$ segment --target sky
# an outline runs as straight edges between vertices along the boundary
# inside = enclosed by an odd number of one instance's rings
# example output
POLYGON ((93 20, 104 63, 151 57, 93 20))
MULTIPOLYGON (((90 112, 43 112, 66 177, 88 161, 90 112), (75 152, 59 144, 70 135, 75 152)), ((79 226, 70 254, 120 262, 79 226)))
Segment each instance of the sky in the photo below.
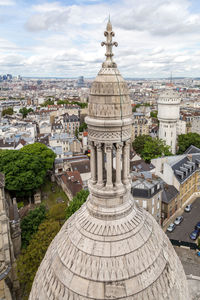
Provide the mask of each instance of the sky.
POLYGON ((147 78, 170 77, 171 71, 174 77, 200 77, 200 0, 106 0, 62 0, 58 1, 42 0, 0 0, 0 74, 10 73, 14 75, 48 77, 75 77, 79 76, 92 77, 96 76, 105 58, 105 47, 101 47, 101 42, 105 40, 104 33, 109 13, 115 34, 114 41, 118 41, 118 47, 113 49, 114 59, 123 77, 140 78, 147 78))

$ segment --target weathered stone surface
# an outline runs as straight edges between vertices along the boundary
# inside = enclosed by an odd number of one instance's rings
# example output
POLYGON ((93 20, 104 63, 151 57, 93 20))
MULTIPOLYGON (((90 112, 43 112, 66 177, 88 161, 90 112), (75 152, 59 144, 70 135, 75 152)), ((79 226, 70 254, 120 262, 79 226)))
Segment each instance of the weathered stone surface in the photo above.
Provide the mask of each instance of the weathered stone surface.
POLYGON ((122 219, 109 221, 99 220, 91 216, 88 212, 86 204, 66 222, 50 246, 36 276, 30 298, 30 300, 43 299, 70 299, 68 295, 72 295, 73 299, 137 299, 139 293, 141 299, 152 299, 156 300, 166 299, 170 300, 175 299, 188 300, 187 287, 185 275, 181 264, 170 242, 167 237, 151 215, 145 211, 133 205, 130 213, 122 219), (44 295, 41 299, 41 289, 44 295))

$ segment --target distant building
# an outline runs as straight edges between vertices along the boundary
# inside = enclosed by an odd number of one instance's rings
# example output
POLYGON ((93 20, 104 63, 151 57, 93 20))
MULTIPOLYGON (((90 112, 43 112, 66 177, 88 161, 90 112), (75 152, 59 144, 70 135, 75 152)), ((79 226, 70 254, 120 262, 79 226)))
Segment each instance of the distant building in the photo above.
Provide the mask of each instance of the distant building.
POLYGON ((177 190, 179 194, 176 194, 174 189, 173 194, 177 196, 172 200, 173 196, 167 195, 168 191, 170 194, 173 188, 169 188, 170 190, 165 189, 164 195, 165 197, 163 209, 164 216, 162 217, 166 218, 170 217, 173 213, 184 208, 188 203, 192 203, 193 199, 195 199, 195 196, 200 195, 200 150, 192 145, 183 155, 179 155, 168 157, 153 159, 152 163, 155 167, 155 174, 162 178, 165 183, 169 186, 173 186, 177 190), (168 205, 169 203, 169 207, 165 207, 168 205), (171 201, 175 201, 173 202, 170 204, 171 201))
POLYGON ((170 185, 164 184, 164 186, 162 192, 162 197, 161 216, 161 222, 163 225, 163 222, 169 219, 172 215, 176 213, 176 212, 180 207, 179 195, 179 191, 172 185, 170 185))
POLYGON ((182 120, 178 120, 177 123, 176 130, 177 128, 177 136, 182 134, 186 134, 187 132, 187 125, 186 121, 182 120))
POLYGON ((191 122, 191 131, 192 133, 196 133, 200 134, 200 116, 194 116, 191 122))
POLYGON ((131 191, 132 194, 134 199, 137 203, 151 214, 156 220, 160 225, 161 223, 161 209, 162 189, 162 184, 161 186, 162 180, 158 177, 154 176, 153 177, 151 173, 147 172, 145 174, 140 174, 136 172, 132 173, 131 174, 132 178, 131 191))
POLYGON ((82 76, 80 76, 77 81, 77 87, 84 87, 85 85, 84 81, 84 77, 82 76))
POLYGON ((149 121, 147 117, 146 118, 144 113, 136 112, 134 113, 133 114, 133 119, 132 130, 131 139, 134 140, 137 136, 144 135, 149 135, 149 121))

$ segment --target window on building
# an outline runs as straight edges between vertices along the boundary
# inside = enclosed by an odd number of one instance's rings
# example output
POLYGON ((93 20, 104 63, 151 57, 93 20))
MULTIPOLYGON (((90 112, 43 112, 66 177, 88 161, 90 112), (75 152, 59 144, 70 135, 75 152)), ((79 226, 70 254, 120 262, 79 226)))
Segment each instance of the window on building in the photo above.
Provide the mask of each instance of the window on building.
POLYGON ((154 198, 152 198, 152 206, 154 206, 154 198))
POLYGON ((152 214, 154 214, 154 207, 152 207, 152 214))
POLYGON ((146 209, 147 207, 147 201, 145 200, 143 200, 143 208, 146 209))
POLYGON ((151 194, 155 193, 154 192, 154 188, 155 187, 151 188, 151 194))
POLYGON ((161 208, 160 207, 160 204, 158 200, 157 205, 157 209, 161 208))

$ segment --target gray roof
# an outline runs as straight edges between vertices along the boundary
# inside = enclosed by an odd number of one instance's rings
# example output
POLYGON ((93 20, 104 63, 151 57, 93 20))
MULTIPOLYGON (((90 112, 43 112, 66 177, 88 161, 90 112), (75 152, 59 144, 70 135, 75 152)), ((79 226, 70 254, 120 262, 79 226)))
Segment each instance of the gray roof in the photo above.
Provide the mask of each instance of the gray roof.
POLYGON ((177 189, 172 185, 165 185, 163 190, 162 193, 162 202, 166 203, 167 204, 171 202, 179 193, 177 189))
POLYGON ((192 145, 183 153, 185 154, 189 154, 200 153, 200 149, 197 147, 192 145))
POLYGON ((183 182, 188 178, 198 169, 199 169, 197 162, 198 159, 200 164, 200 153, 198 157, 197 156, 193 157, 192 155, 192 160, 191 160, 186 156, 178 161, 178 162, 173 165, 172 164, 172 168, 177 179, 181 184, 183 182))

